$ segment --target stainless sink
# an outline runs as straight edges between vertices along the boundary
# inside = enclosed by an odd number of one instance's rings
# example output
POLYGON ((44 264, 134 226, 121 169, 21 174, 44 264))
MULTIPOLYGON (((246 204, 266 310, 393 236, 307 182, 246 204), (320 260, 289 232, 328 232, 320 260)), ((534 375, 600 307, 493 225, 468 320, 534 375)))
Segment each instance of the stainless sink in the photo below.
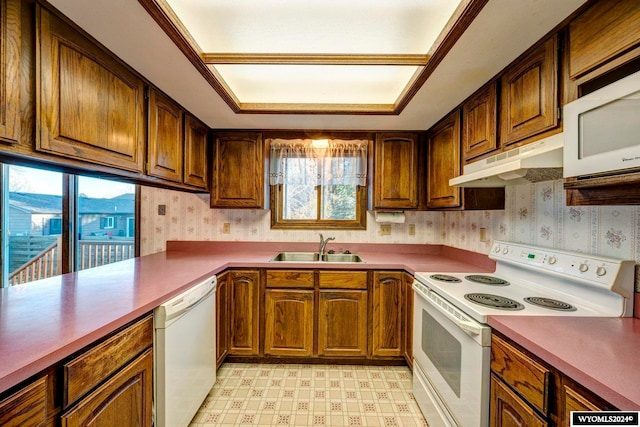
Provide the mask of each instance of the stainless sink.
POLYGON ((352 254, 324 254, 320 257, 319 253, 309 252, 280 252, 269 261, 272 262, 364 262, 358 255, 352 254))
POLYGON ((354 254, 324 254, 322 257, 322 261, 329 262, 364 262, 358 255, 354 254))
POLYGON ((270 262, 316 262, 320 260, 320 257, 318 253, 308 252, 281 252, 271 259, 270 262))

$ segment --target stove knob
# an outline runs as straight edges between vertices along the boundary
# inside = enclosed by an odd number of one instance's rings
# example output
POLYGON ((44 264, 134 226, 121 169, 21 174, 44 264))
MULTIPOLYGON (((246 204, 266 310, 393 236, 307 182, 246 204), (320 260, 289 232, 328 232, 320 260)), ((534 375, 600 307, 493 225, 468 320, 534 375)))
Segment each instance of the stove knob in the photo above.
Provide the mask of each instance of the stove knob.
POLYGON ((550 256, 552 257, 549 257, 548 262, 551 266, 552 265, 556 264, 557 260, 558 259, 554 256, 550 256))
POLYGON ((510 252, 509 251, 508 247, 505 247, 502 251, 503 254, 506 255, 510 252))
POLYGON ((579 271, 585 273, 583 272, 587 272, 589 269, 589 268, 588 264, 584 263, 581 263, 579 267, 579 271))
POLYGON ((500 246, 496 246, 494 249, 494 251, 495 253, 499 253, 501 249, 500 246))
POLYGON ((607 271, 605 267, 601 266, 596 269, 596 274, 598 277, 602 277, 602 276, 606 275, 607 271))

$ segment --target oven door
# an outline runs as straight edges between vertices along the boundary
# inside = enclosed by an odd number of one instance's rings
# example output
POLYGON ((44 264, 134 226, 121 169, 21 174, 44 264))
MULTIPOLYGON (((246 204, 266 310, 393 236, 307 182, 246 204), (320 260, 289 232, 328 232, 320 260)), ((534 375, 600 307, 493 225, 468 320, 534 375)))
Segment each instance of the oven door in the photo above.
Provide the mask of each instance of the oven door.
POLYGON ((445 417, 436 413, 424 413, 428 423, 450 425, 447 419, 452 418, 459 426, 488 426, 489 414, 490 327, 475 321, 430 289, 426 292, 414 285, 416 293, 414 315, 414 365, 418 365, 422 379, 428 383, 425 392, 431 399, 430 405, 435 405, 439 407, 437 412, 445 411, 452 417, 445 417))

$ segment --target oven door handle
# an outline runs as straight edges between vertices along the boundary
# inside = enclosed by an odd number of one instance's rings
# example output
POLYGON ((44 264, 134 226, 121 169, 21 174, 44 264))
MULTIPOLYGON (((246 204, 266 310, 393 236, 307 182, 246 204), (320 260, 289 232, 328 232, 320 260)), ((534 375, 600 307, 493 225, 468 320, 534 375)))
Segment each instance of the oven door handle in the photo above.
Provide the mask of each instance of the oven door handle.
MULTIPOLYGON (((434 308, 439 311, 467 334, 475 336, 481 335, 483 330, 484 325, 479 324, 473 321, 462 319, 440 305, 443 304, 449 305, 449 303, 444 301, 443 299, 432 291, 430 291, 427 301, 434 308)), ((457 311, 458 310, 452 307, 453 311, 457 311)))
POLYGON ((460 320, 456 320, 456 322, 460 329, 461 329, 470 334, 475 335, 479 335, 482 331, 481 327, 480 327, 474 323, 468 321, 460 320))

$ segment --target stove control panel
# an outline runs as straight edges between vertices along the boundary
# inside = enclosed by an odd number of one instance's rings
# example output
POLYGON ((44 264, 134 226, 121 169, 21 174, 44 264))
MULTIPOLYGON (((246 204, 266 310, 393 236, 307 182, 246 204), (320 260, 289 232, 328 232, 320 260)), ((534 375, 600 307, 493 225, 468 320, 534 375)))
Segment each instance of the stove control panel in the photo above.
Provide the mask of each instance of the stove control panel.
POLYGON ((499 241, 494 241, 489 257, 499 262, 504 262, 527 269, 545 273, 549 273, 569 279, 588 283, 595 286, 614 290, 624 295, 633 292, 634 261, 619 260, 592 255, 549 248, 544 248, 518 243, 499 241), (631 280, 631 290, 627 283, 631 280))

